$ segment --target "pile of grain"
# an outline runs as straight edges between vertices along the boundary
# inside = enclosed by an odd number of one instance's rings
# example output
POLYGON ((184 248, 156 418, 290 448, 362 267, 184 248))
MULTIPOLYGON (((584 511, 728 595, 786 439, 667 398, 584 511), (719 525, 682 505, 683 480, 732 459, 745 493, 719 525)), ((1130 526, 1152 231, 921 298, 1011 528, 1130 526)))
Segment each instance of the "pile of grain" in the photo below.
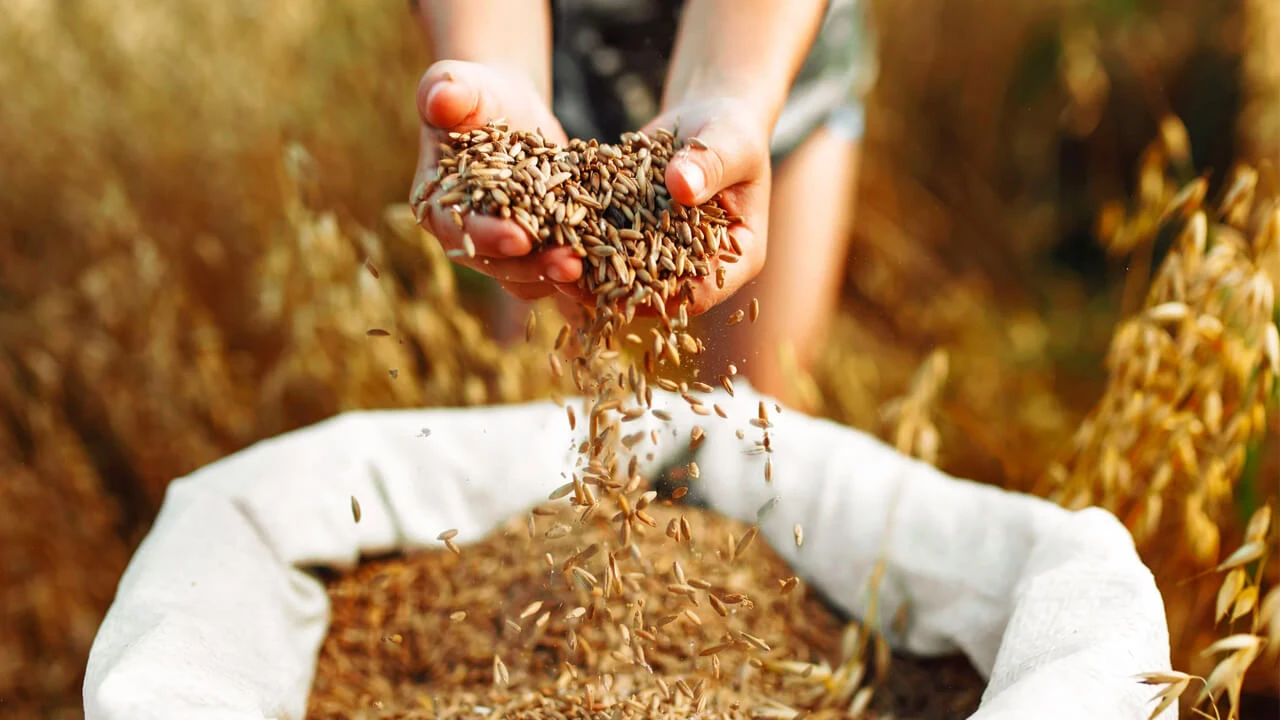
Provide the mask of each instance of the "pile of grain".
POLYGON ((510 718, 574 718, 604 712, 618 718, 675 718, 705 710, 705 717, 793 717, 798 709, 820 705, 841 646, 841 624, 763 542, 752 542, 756 529, 704 512, 658 504, 648 506, 658 524, 697 524, 700 534, 680 543, 657 531, 637 532, 631 545, 621 545, 602 515, 580 524, 564 503, 552 503, 510 523, 457 555, 442 550, 411 558, 369 564, 332 584, 334 626, 322 649, 308 715, 310 719, 418 717, 457 718, 487 714, 510 718), (612 584, 583 567, 589 558, 601 559, 618 574, 612 584))

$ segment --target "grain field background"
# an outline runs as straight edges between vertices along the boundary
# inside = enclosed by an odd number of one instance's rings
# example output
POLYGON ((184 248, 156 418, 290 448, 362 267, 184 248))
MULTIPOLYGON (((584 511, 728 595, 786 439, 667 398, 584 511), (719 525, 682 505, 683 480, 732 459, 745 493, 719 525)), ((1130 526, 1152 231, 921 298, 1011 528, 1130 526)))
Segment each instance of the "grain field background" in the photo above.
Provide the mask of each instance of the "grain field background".
MULTIPOLYGON (((225 0, 218 3, 9 0, 0 26, 0 370, 0 715, 17 718, 80 718, 79 688, 89 646, 129 555, 148 528, 170 480, 260 439, 356 408, 474 405, 545 397, 551 390, 539 344, 502 347, 491 336, 492 289, 454 267, 413 222, 406 200, 417 150, 413 92, 430 52, 402 3, 225 0), (394 328, 404 343, 365 336, 369 327, 394 328)), ((1151 482, 1160 461, 1106 451, 1117 436, 1156 437, 1163 421, 1122 413, 1124 364, 1159 291, 1161 263, 1187 228, 1158 232, 1164 205, 1198 176, 1215 204, 1232 186, 1236 162, 1258 168, 1249 212, 1235 224, 1242 239, 1263 234, 1278 191, 1280 17, 1265 0, 1216 4, 1185 0, 873 1, 880 67, 870 106, 856 228, 841 314, 816 372, 796 379, 819 413, 870 431, 887 433, 886 402, 906 392, 916 367, 941 348, 950 362, 937 402, 938 464, 948 472, 1061 500, 1105 503, 1129 523, 1166 596, 1177 669, 1206 676, 1215 665, 1199 651, 1233 630, 1214 615, 1223 577, 1208 571, 1246 539, 1248 518, 1279 495, 1273 378, 1266 386, 1270 319, 1218 300, 1208 275, 1191 305, 1220 322, 1228 339, 1197 354, 1152 351, 1153 363, 1181 379, 1220 365, 1233 368, 1198 386, 1198 423, 1242 415, 1228 439, 1188 439, 1195 458, 1222 471, 1202 486, 1189 471, 1161 486, 1163 514, 1151 521, 1151 482)), ((1219 259, 1273 297, 1277 272, 1264 240, 1219 259)), ((1275 696, 1278 683, 1273 656, 1257 660, 1243 684, 1250 693, 1275 696)), ((1261 592, 1275 585, 1276 564, 1270 563, 1261 592)))

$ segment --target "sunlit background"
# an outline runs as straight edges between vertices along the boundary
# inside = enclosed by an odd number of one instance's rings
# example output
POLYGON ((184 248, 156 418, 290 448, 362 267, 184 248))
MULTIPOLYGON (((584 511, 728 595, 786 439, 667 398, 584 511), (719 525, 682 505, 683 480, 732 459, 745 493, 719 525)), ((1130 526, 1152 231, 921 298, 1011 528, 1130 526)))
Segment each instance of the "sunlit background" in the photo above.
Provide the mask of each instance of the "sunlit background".
MULTIPOLYGON (((7 0, 0 26, 0 403, 0 716, 18 718, 75 718, 87 651, 130 553, 147 530, 170 480, 255 441, 349 409, 510 402, 547 396, 543 336, 505 349, 491 339, 492 289, 453 268, 403 207, 417 153, 413 93, 430 51, 402 2, 7 0), (370 326, 395 329, 392 338, 367 338, 370 326)), ((1073 455, 1073 436, 1107 389, 1106 352, 1119 322, 1142 310, 1152 269, 1170 244, 1154 234, 1113 234, 1125 210, 1149 220, 1182 185, 1207 172, 1209 201, 1220 198, 1238 161, 1258 167, 1258 208, 1271 208, 1280 151, 1280 5, 1270 0, 1210 3, 1199 0, 872 0, 879 52, 842 314, 816 373, 796 380, 820 413, 893 440, 885 403, 908 392, 914 371, 935 349, 946 352, 946 381, 931 411, 941 435, 938 465, 956 475, 1076 502, 1081 488, 1108 484, 1107 453, 1073 455)), ((1197 652, 1231 630, 1213 618, 1221 576, 1206 571, 1239 544, 1249 514, 1279 493, 1273 424, 1255 422, 1219 503, 1204 507, 1180 482, 1171 483, 1160 518, 1151 519, 1145 479, 1087 498, 1112 505, 1132 529, 1166 596, 1176 668, 1206 675, 1214 665, 1197 652)), ((1276 666, 1260 660, 1245 686, 1259 695, 1278 693, 1276 666)), ((1236 448, 1196 444, 1195 451, 1228 457, 1236 448)), ((1153 469, 1134 459, 1134 476, 1153 469)))

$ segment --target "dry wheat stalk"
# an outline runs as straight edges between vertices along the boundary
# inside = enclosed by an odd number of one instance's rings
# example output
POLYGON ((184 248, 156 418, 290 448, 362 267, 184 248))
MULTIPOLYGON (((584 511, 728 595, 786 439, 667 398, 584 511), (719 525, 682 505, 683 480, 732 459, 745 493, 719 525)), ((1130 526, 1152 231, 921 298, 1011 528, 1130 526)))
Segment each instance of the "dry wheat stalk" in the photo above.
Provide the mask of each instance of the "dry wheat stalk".
MULTIPOLYGON (((1117 512, 1145 551, 1168 534, 1181 534, 1181 547, 1164 544, 1154 570, 1159 578, 1180 567, 1179 558, 1226 573, 1215 597, 1213 624, 1225 622, 1227 635, 1200 653, 1214 663, 1206 678, 1183 672, 1145 674, 1140 680, 1158 687, 1153 718, 1177 700, 1197 680, 1204 688, 1190 705, 1195 712, 1220 714, 1218 699, 1225 695, 1227 717, 1237 717, 1244 676, 1265 645, 1274 641, 1280 597, 1274 589, 1263 597, 1263 572, 1268 554, 1270 505, 1260 507, 1243 530, 1243 545, 1219 563, 1219 550, 1225 533, 1232 533, 1235 491, 1275 409, 1276 378, 1280 371, 1280 337, 1275 320, 1274 285, 1280 254, 1280 211, 1276 202, 1257 199, 1258 175, 1251 167, 1237 166, 1214 207, 1206 206, 1208 182, 1202 177, 1180 185, 1170 176, 1185 175, 1191 163, 1185 128, 1174 118, 1163 120, 1160 139, 1149 148, 1142 161, 1137 202, 1131 214, 1112 206, 1099 221, 1112 252, 1137 257, 1136 268, 1148 268, 1159 233, 1176 233, 1176 239, 1155 274, 1140 311, 1117 327, 1108 357, 1109 382, 1104 395, 1078 431, 1068 458, 1048 470, 1059 500, 1072 507, 1095 503, 1117 512), (1247 631, 1230 633, 1247 620, 1247 631), (1271 641, 1260 634, 1270 627, 1271 641)), ((1131 297, 1145 279, 1141 273, 1131 273, 1131 297)))
POLYGON ((1273 664, 1280 649, 1280 585, 1264 593, 1263 580, 1274 542, 1272 538, 1272 507, 1264 504, 1251 516, 1245 531, 1242 545, 1214 568, 1215 572, 1226 573, 1218 592, 1214 619, 1216 624, 1225 624, 1226 635, 1204 649, 1200 655, 1214 660, 1213 670, 1205 678, 1178 672, 1143 674, 1139 679, 1144 683, 1162 687, 1153 699, 1158 701, 1150 716, 1153 720, 1187 691, 1193 679, 1203 686, 1190 705, 1193 710, 1203 717, 1223 717, 1218 701, 1226 697, 1226 720, 1237 720, 1240 716, 1241 693, 1246 674, 1257 659, 1263 655, 1273 664))
MULTIPOLYGON (((1115 231, 1126 251, 1146 244, 1159 228, 1175 227, 1179 236, 1155 275, 1141 312, 1123 322, 1115 332, 1107 360, 1109 380, 1103 396, 1076 433, 1069 456, 1048 470, 1058 499, 1072 508, 1096 503, 1119 514, 1141 543, 1153 537, 1166 517, 1177 516, 1185 523, 1187 548, 1202 566, 1216 560, 1233 488, 1242 473, 1248 451, 1263 434, 1280 366, 1280 337, 1274 319, 1274 289, 1266 268, 1276 258, 1280 217, 1269 211, 1251 240, 1245 239, 1253 199, 1243 190, 1229 194, 1212 219, 1203 207, 1204 183, 1197 180, 1178 192, 1170 192, 1151 167, 1144 168, 1144 198, 1137 213, 1115 231)), ((1251 188, 1249 170, 1239 170, 1234 188, 1251 188)))

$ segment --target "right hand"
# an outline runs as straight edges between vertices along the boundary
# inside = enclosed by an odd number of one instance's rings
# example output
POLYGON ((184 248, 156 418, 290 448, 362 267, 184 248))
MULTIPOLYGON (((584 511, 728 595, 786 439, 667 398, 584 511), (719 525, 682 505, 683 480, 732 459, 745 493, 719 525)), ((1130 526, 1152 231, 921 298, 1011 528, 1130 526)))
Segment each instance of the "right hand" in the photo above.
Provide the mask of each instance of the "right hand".
MULTIPOLYGON (((420 121, 420 154, 412 188, 435 177, 438 159, 438 144, 448 140, 448 133, 473 130, 495 119, 504 119, 513 130, 540 130, 551 142, 567 145, 566 133, 530 80, 517 70, 468 62, 443 61, 433 64, 423 76, 416 95, 420 121)), ((560 292, 562 300, 581 297, 575 285, 582 272, 582 261, 568 248, 553 248, 533 254, 533 238, 513 221, 467 213, 461 230, 432 196, 421 226, 436 237, 446 250, 462 249, 462 232, 469 233, 475 247, 475 258, 459 254, 454 261, 495 279, 510 294, 522 300, 534 300, 560 292)))

